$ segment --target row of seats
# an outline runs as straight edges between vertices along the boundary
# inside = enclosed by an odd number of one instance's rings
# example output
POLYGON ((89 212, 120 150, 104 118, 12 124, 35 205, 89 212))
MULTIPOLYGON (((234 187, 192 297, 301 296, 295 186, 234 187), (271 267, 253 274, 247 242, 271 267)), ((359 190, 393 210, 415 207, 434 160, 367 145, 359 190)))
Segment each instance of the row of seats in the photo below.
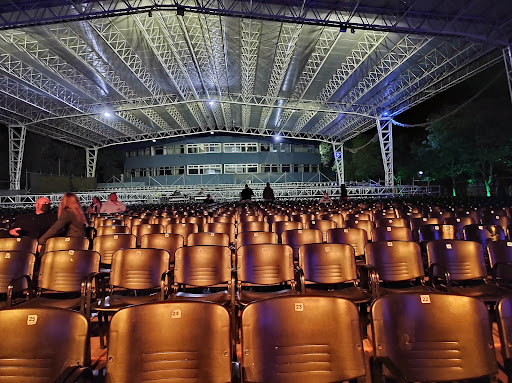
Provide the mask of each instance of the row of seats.
MULTIPOLYGON (((489 318, 485 305, 477 299, 452 295, 431 293, 390 295, 376 300, 370 310, 372 337, 371 349, 365 349, 358 324, 358 311, 353 303, 342 298, 310 296, 280 297, 259 301, 246 306, 240 316, 240 352, 236 352, 229 312, 220 305, 203 302, 175 301, 132 306, 116 313, 111 322, 106 372, 106 380, 111 383, 136 383, 148 381, 199 382, 323 382, 368 380, 364 352, 371 354, 369 374, 373 383, 383 382, 386 378, 406 382, 461 381, 477 378, 495 379, 498 368, 489 318)), ((16 382, 38 382, 73 381, 90 378, 88 343, 88 320, 79 313, 56 309, 18 309, 0 311, 0 330, 3 334, 0 361, 3 372, 16 382)), ((505 368, 510 380, 512 312, 512 297, 508 296, 499 301, 497 313, 505 368)))

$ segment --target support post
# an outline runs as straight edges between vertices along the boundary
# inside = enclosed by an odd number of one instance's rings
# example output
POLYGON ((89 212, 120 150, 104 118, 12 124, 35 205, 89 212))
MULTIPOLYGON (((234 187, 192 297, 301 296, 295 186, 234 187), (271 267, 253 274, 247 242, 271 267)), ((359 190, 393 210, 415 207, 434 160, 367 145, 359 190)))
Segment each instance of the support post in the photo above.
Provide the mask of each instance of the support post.
POLYGON ((393 157, 393 150, 392 123, 392 119, 381 121, 377 118, 377 126, 382 158, 384 167, 385 175, 385 187, 394 187, 393 157))
POLYGON ((512 101, 512 47, 510 46, 504 48, 503 51, 506 72, 508 81, 509 91, 511 98, 511 103, 512 101))
POLYGON ((96 166, 98 150, 97 148, 85 148, 86 154, 87 177, 95 177, 96 175, 96 166))
POLYGON ((8 127, 9 137, 9 166, 10 186, 10 190, 21 190, 21 175, 23 159, 25 139, 26 135, 26 127, 22 125, 13 125, 8 127))
POLYGON ((344 174, 344 160, 343 147, 343 143, 338 143, 332 142, 333 147, 334 161, 335 161, 337 172, 337 179, 338 185, 341 185, 345 183, 344 174))

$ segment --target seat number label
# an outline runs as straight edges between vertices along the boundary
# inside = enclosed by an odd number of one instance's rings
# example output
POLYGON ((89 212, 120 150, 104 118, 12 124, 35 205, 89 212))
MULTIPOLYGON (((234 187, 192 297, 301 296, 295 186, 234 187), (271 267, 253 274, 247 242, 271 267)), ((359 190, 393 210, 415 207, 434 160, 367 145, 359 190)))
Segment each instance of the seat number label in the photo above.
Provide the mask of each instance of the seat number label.
POLYGON ((172 309, 171 318, 174 319, 180 319, 182 316, 181 309, 174 309, 173 311, 172 309))
POLYGON ((424 304, 429 304, 431 303, 430 296, 428 295, 420 295, 421 303, 424 304))
POLYGON ((303 303, 295 303, 295 311, 302 311, 300 312, 304 311, 303 303))
POLYGON ((28 315, 27 318, 27 325, 35 325, 37 322, 38 316, 36 315, 28 315))

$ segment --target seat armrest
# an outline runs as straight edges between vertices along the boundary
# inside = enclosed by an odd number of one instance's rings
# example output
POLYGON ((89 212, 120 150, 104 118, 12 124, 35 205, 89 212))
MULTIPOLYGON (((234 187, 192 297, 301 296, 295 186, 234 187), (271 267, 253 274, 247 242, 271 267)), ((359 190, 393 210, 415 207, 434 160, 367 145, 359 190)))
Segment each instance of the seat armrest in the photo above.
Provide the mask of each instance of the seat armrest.
POLYGON ((383 365, 392 373, 394 380, 400 383, 407 383, 409 380, 389 358, 385 358, 381 357, 371 356, 370 359, 370 367, 371 379, 373 383, 382 383, 386 380, 383 379, 383 365))
POLYGON ((373 300, 374 300, 380 297, 380 290, 379 277, 378 273, 376 269, 373 265, 366 264, 362 265, 358 265, 356 266, 359 277, 360 283, 362 288, 370 292, 372 296, 373 300))
POLYGON ((168 269, 168 270, 163 273, 162 273, 161 277, 160 286, 160 299, 161 301, 165 300, 171 288, 173 281, 174 276, 173 269, 168 269))
POLYGON ((70 366, 66 368, 54 382, 55 383, 74 383, 78 382, 85 383, 85 382, 89 383, 93 383, 93 371, 89 368, 78 365, 76 366, 70 366))
POLYGON ((438 290, 442 290, 442 287, 436 285, 436 280, 439 279, 444 280, 446 287, 447 292, 450 292, 451 288, 451 278, 450 274, 442 264, 436 263, 432 263, 429 268, 428 272, 429 278, 429 282, 434 289, 438 290), (442 276, 435 276, 436 269, 439 269, 439 271, 442 276))
POLYGON ((295 271, 294 269, 295 274, 295 278, 297 282, 297 289, 301 294, 305 294, 305 277, 303 269, 299 266, 295 266, 295 271))
POLYGON ((9 283, 7 291, 7 306, 8 308, 12 306, 12 298, 14 291, 15 285, 16 285, 18 281, 25 279, 27 282, 27 287, 29 299, 33 298, 33 287, 32 280, 29 275, 25 275, 12 279, 9 283))

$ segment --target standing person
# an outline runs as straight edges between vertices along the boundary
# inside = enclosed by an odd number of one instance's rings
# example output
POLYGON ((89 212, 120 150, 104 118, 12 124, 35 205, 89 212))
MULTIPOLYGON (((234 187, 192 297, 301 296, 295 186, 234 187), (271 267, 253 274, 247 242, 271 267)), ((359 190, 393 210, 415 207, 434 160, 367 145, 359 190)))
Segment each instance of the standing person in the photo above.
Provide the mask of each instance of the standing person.
POLYGON ((109 200, 105 201, 102 205, 100 211, 100 213, 105 213, 109 214, 121 212, 125 212, 126 211, 126 207, 122 202, 117 199, 117 194, 114 192, 109 195, 109 200))
POLYGON ((206 204, 210 204, 214 203, 214 201, 210 194, 207 194, 207 197, 205 198, 203 202, 206 204))
POLYGON ((270 186, 270 183, 266 183, 266 186, 263 191, 263 197, 264 201, 269 202, 273 202, 275 199, 274 191, 273 190, 270 186))
POLYGON ((61 235, 68 237, 85 237, 85 229, 87 222, 82 208, 76 194, 69 192, 62 197, 58 211, 58 218, 57 220, 44 235, 39 238, 39 251, 42 245, 44 245, 49 238, 61 235))
POLYGON ((331 204, 333 202, 331 198, 328 194, 326 191, 319 201, 320 204, 331 204))
POLYGON ((254 194, 252 189, 246 184, 244 189, 242 190, 241 195, 241 201, 242 203, 247 202, 251 202, 251 199, 254 194))
POLYGON ((41 197, 36 200, 35 205, 35 212, 25 214, 17 216, 11 226, 9 233, 10 235, 15 237, 24 236, 32 238, 37 240, 54 224, 57 219, 55 215, 50 212, 51 205, 49 199, 45 197, 41 197))
POLYGON ((99 214, 101 209, 102 204, 99 198, 100 197, 95 196, 92 198, 92 202, 91 205, 89 205, 86 211, 86 214, 90 215, 93 214, 99 214))
POLYGON ((348 200, 348 191, 345 185, 346 184, 341 184, 340 189, 340 201, 347 200, 348 200))

